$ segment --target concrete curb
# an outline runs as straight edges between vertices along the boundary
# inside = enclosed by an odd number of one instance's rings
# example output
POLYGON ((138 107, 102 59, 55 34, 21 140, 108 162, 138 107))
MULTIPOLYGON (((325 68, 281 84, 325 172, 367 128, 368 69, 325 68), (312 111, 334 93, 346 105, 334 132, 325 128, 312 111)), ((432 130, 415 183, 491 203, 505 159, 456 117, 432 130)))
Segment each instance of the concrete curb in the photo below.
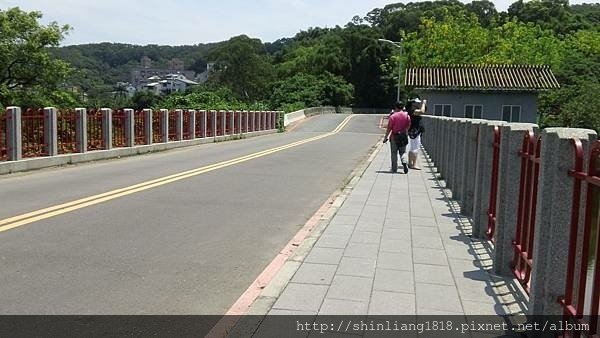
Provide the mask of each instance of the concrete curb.
POLYGON ((0 175, 26 171, 67 165, 88 162, 112 159, 168 150, 199 145, 203 144, 226 141, 277 133, 279 131, 273 130, 260 131, 241 134, 214 137, 154 144, 107 150, 92 151, 84 153, 67 154, 48 157, 40 157, 15 161, 0 162, 0 175))
POLYGON ((238 322, 229 333, 227 337, 244 337, 248 336, 258 328, 262 321, 279 297, 315 244, 352 191, 369 166, 383 147, 383 143, 379 142, 372 149, 369 157, 355 168, 347 178, 345 183, 341 189, 334 192, 328 200, 333 201, 325 214, 320 217, 319 223, 285 263, 269 284, 264 289, 252 304, 249 309, 246 317, 238 322))

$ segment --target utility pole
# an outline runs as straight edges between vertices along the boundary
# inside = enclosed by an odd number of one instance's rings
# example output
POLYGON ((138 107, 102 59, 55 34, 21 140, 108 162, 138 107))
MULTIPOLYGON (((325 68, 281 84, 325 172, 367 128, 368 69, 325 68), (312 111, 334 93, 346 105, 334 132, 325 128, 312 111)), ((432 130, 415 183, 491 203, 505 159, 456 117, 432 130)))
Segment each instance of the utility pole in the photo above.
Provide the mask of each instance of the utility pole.
POLYGON ((397 42, 385 39, 378 39, 378 41, 387 43, 391 44, 400 49, 400 55, 398 61, 398 76, 397 93, 397 97, 396 102, 400 102, 400 98, 401 78, 402 69, 401 65, 401 61, 403 49, 401 43, 402 42, 397 42))

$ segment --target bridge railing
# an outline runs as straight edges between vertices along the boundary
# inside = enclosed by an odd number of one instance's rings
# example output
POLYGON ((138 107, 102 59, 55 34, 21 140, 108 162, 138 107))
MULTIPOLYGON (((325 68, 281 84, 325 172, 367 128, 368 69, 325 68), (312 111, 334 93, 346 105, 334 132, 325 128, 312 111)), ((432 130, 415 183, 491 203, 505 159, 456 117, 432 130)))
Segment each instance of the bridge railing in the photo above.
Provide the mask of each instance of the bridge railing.
POLYGON ((528 301, 528 314, 532 316, 547 315, 550 320, 565 319, 573 323, 588 324, 587 328, 574 334, 598 335, 598 309, 600 305, 600 199, 600 144, 594 131, 585 129, 549 128, 541 130, 534 124, 427 116, 423 120, 427 131, 423 138, 423 145, 448 189, 452 190, 452 198, 460 204, 462 214, 472 219, 472 237, 491 242, 494 274, 513 276, 521 286, 528 301))
MULTIPOLYGON (((127 109, 114 111, 108 108, 92 109, 78 108, 74 110, 59 110, 53 107, 41 109, 29 109, 22 111, 20 107, 8 107, 5 111, 0 113, 0 174, 3 173, 28 169, 23 166, 13 166, 9 169, 4 168, 6 164, 28 158, 67 156, 88 153, 95 151, 132 148, 153 149, 152 145, 167 144, 176 144, 176 142, 224 139, 242 135, 274 131, 283 113, 279 111, 224 111, 184 110, 180 109, 170 110, 162 109, 154 111, 149 109, 138 111, 127 109)), ((55 160, 50 163, 63 163, 55 160)))

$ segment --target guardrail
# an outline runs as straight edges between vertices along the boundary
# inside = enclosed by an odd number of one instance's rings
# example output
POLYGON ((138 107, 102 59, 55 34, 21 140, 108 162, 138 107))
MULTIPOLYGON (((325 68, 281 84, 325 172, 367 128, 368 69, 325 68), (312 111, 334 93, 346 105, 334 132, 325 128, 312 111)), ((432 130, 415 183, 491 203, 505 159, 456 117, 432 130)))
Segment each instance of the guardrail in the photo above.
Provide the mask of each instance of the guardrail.
POLYGON ((6 111, 0 114, 0 174, 45 167, 129 155, 178 147, 254 135, 258 133, 276 132, 282 111, 240 111, 170 110, 162 109, 155 111, 148 109, 137 111, 126 109, 114 111, 108 108, 88 110, 84 108, 78 108, 74 110, 59 110, 53 107, 38 109, 28 109, 23 112, 20 107, 8 107, 6 111))
POLYGON ((560 319, 580 325, 572 327, 582 330, 562 333, 566 335, 598 337, 600 297, 600 188, 600 144, 595 131, 584 129, 558 128, 539 129, 535 124, 425 116, 423 121, 428 133, 422 138, 424 147, 461 208, 461 213, 471 218, 473 229, 472 237, 492 243, 493 271, 497 275, 514 276, 528 297, 528 315, 537 319, 541 316, 554 322, 560 319))
POLYGON ((334 114, 338 113, 343 114, 355 114, 359 113, 364 114, 388 114, 391 110, 387 108, 350 108, 344 107, 324 106, 322 107, 314 107, 308 108, 293 112, 288 113, 284 115, 284 126, 287 126, 292 123, 299 121, 308 117, 316 115, 329 114, 334 114))

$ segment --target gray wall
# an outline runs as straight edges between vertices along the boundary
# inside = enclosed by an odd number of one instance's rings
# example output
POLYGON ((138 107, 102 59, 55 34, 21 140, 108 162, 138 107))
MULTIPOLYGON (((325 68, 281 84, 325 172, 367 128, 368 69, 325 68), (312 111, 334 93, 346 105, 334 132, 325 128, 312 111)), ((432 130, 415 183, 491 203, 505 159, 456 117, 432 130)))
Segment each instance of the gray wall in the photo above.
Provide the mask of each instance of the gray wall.
POLYGON ((482 119, 491 120, 502 120, 502 105, 521 105, 521 121, 512 121, 519 122, 535 123, 537 111, 537 92, 482 92, 460 91, 442 91, 420 90, 419 92, 421 99, 427 99, 427 114, 434 115, 434 104, 452 104, 452 117, 464 118, 465 105, 483 105, 483 114, 482 119))

